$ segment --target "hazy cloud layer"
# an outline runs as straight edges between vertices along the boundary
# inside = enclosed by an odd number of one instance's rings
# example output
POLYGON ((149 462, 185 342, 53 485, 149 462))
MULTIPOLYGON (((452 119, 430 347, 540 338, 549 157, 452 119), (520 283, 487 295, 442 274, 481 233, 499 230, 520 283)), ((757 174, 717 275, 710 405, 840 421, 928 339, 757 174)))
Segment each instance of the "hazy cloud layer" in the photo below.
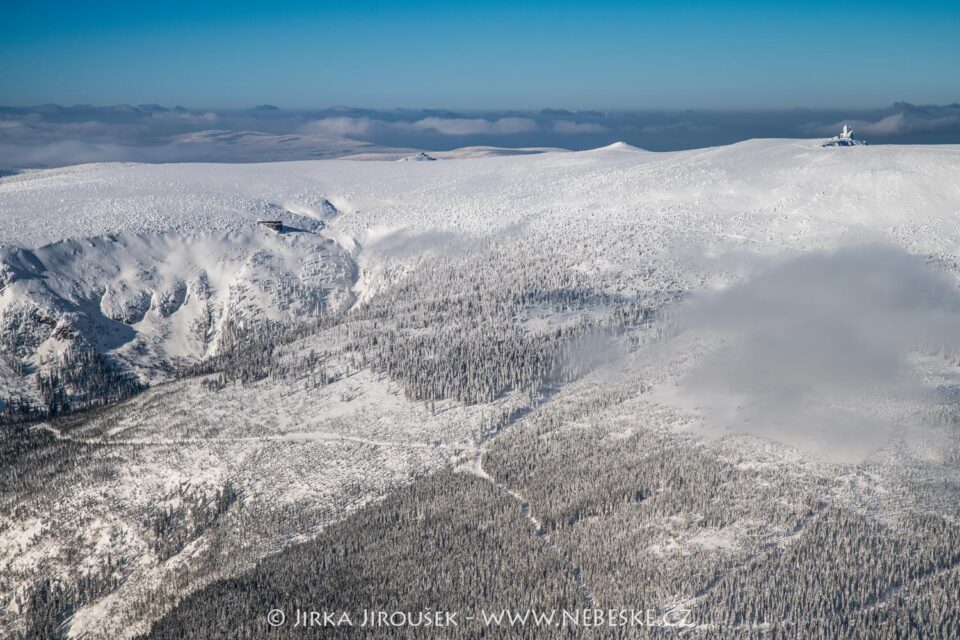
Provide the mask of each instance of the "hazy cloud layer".
POLYGON ((433 131, 441 134, 458 136, 481 135, 506 135, 536 131, 538 127, 537 122, 530 118, 508 117, 491 120, 480 118, 452 118, 432 117, 423 119, 413 123, 413 128, 418 130, 433 131))
POLYGON ((713 433, 746 433, 781 441, 843 461, 860 460, 903 429, 915 427, 898 420, 896 415, 941 402, 934 390, 926 385, 916 360, 919 353, 942 359, 960 348, 960 298, 954 278, 925 264, 923 259, 887 245, 864 245, 827 253, 812 253, 763 267, 757 273, 720 292, 700 295, 686 304, 681 314, 688 329, 722 337, 723 345, 704 360, 681 384, 681 398, 704 413, 708 429, 713 433))
POLYGON ((873 143, 960 143, 960 105, 921 106, 899 103, 886 108, 862 111, 797 110, 764 112, 658 111, 611 112, 562 110, 463 112, 439 110, 374 110, 345 107, 316 110, 285 110, 267 105, 245 110, 167 108, 155 105, 97 107, 44 105, 18 108, 0 107, 0 166, 46 166, 94 161, 121 160, 160 162, 192 160, 237 161, 314 158, 349 154, 381 147, 405 149, 445 150, 466 146, 594 148, 621 140, 649 150, 672 150, 726 144, 757 137, 821 137, 835 134, 843 123, 851 124, 860 136, 873 143))

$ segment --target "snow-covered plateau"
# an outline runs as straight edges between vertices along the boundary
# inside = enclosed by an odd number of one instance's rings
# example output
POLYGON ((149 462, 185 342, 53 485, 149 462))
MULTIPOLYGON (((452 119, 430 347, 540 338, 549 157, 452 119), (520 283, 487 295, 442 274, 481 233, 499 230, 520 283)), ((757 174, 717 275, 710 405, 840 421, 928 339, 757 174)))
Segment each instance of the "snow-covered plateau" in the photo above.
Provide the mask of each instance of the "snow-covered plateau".
MULTIPOLYGON (((553 605, 691 609, 695 637, 956 638, 960 628, 960 292, 960 146, 822 146, 821 141, 787 139, 668 153, 649 152, 620 143, 586 152, 469 150, 383 157, 250 164, 90 164, 0 176, 0 636, 17 638, 260 637, 276 593, 312 605, 421 607, 553 605), (330 579, 283 581, 294 562, 330 579)), ((444 638, 478 637, 465 627, 444 638)))

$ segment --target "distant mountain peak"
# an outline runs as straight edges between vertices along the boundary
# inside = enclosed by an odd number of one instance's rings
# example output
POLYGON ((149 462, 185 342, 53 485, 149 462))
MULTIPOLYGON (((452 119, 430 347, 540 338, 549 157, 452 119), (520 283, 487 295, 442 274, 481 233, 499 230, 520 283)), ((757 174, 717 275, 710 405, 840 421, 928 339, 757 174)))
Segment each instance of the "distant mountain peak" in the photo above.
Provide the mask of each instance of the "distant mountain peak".
POLYGON ((435 161, 438 159, 435 157, 430 155, 425 152, 420 152, 418 154, 401 158, 400 161, 435 161))
POLYGON ((626 151, 645 151, 638 147, 629 144, 623 141, 618 141, 601 148, 598 150, 626 151))

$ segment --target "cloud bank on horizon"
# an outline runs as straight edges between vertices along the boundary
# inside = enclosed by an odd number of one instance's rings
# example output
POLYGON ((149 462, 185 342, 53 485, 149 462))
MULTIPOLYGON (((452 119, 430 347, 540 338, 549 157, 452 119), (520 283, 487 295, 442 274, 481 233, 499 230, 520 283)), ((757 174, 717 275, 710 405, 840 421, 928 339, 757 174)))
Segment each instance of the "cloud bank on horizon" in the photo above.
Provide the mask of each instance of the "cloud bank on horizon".
POLYGON ((559 109, 467 112, 426 109, 379 110, 345 107, 316 110, 287 110, 267 105, 244 110, 202 110, 154 105, 0 107, 0 164, 9 167, 42 167, 104 161, 174 162, 187 161, 246 162, 335 157, 389 149, 419 149, 439 151, 468 146, 595 148, 621 140, 649 150, 666 151, 728 144, 752 138, 773 137, 807 138, 834 135, 844 122, 872 143, 960 143, 960 104, 920 106, 898 102, 886 108, 861 110, 699 111, 574 111, 559 109))

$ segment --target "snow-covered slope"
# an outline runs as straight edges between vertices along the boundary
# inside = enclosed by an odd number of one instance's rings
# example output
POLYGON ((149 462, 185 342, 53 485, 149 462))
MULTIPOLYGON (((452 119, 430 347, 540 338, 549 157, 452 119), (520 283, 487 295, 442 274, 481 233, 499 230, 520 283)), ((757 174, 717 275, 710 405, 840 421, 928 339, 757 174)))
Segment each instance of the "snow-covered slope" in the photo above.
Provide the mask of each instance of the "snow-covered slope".
MULTIPOLYGON (((159 224, 157 230, 148 230, 147 215, 125 210, 122 215, 134 224, 117 224, 115 230, 107 232, 107 217, 96 235, 79 231, 76 236, 33 248, 6 244, 0 251, 0 331, 10 357, 29 375, 55 374, 68 358, 91 352, 107 357, 114 367, 147 383, 168 378, 177 364, 188 364, 216 352, 225 326, 253 321, 301 322, 350 305, 356 272, 351 254, 324 233, 323 214, 334 207, 321 199, 311 205, 300 203, 293 207, 309 215, 295 214, 276 205, 249 203, 249 209, 236 217, 209 202, 211 225, 205 228, 202 207, 185 213, 194 219, 188 224, 159 224), (286 227, 279 233, 254 222, 254 215, 282 218, 286 227)), ((7 376, 5 397, 35 398, 38 390, 25 379, 18 385, 7 376)), ((66 392, 78 393, 75 385, 66 392)))
POLYGON ((958 147, 881 146, 851 149, 823 149, 817 141, 757 140, 724 147, 669 153, 653 153, 618 145, 590 151, 460 159, 456 162, 416 163, 353 162, 344 160, 240 165, 153 165, 119 164, 86 165, 7 176, 0 183, 0 208, 4 221, 0 242, 33 248, 61 240, 122 232, 233 232, 259 217, 268 217, 290 202, 314 206, 323 197, 348 213, 337 226, 355 233, 358 241, 369 226, 391 224, 426 230, 457 227, 472 233, 532 220, 577 224, 585 207, 596 221, 594 233, 601 236, 610 222, 627 218, 637 223, 672 217, 679 208, 690 209, 699 219, 744 220, 760 238, 772 229, 803 238, 810 220, 831 222, 831 228, 860 226, 883 229, 917 221, 937 223, 955 208, 958 147))
POLYGON ((17 360, 32 370, 80 338, 147 379, 154 379, 178 359, 200 358, 216 348, 218 326, 245 318, 302 319, 349 304, 353 291, 367 295, 426 252, 460 248, 503 235, 508 243, 534 242, 564 252, 564 262, 615 291, 636 293, 636 277, 656 262, 664 275, 694 287, 704 270, 700 256, 681 254, 746 247, 752 251, 775 252, 833 246, 851 233, 891 240, 912 251, 952 259, 960 243, 954 216, 960 207, 960 150, 953 147, 886 147, 823 149, 816 141, 762 140, 727 147, 674 153, 651 153, 620 144, 587 152, 459 159, 454 162, 417 163, 328 161, 241 165, 87 165, 8 176, 0 180, 0 246, 0 327, 17 360), (292 230, 278 235, 254 223, 260 218, 283 219, 292 230), (361 280, 354 288, 355 260, 362 266, 361 280))
MULTIPOLYGON (((472 405, 410 393, 411 379, 445 357, 453 360, 455 381, 466 378, 459 360, 480 354, 491 371, 515 355, 486 332, 485 319, 494 317, 508 337, 546 336, 640 306, 660 314, 654 324, 641 312, 616 350, 599 339, 579 342, 577 350, 613 353, 615 362, 576 382, 563 378, 542 405, 546 414, 583 416, 562 425, 589 438, 596 419, 619 441, 642 429, 701 434, 698 400, 683 396, 682 379, 717 351, 717 337, 665 323, 679 299, 722 289, 788 257, 869 241, 883 243, 910 257, 909 269, 932 268, 939 276, 915 281, 939 296, 960 268, 960 147, 890 147, 822 148, 817 140, 756 140, 727 147, 657 154, 619 144, 590 151, 517 155, 437 154, 438 162, 324 160, 268 164, 86 165, 0 177, 0 402, 25 394, 43 400, 37 374, 55 375, 64 354, 94 353, 148 383, 168 378, 174 365, 216 354, 229 326, 268 320, 291 325, 349 308, 357 323, 323 328, 281 346, 271 376, 245 385, 213 375, 160 385, 112 409, 16 434, 18 447, 45 451, 28 494, 0 493, 12 516, 0 525, 0 593, 10 605, 0 629, 15 628, 37 575, 55 576, 68 586, 98 580, 117 587, 87 595, 70 622, 71 634, 102 638, 131 637, 196 586, 244 568, 391 490, 445 465, 460 464, 491 481, 479 455, 496 429, 523 418, 535 392, 518 386, 472 405), (391 380, 389 365, 363 368, 360 348, 389 341, 409 367, 391 380), (258 225, 258 219, 282 220, 282 234, 258 225), (345 348, 357 336, 370 342, 345 348), (61 493, 54 510, 48 493, 61 493), (443 326, 448 316, 465 326, 443 326)), ((894 480, 902 473, 913 485, 941 477, 953 464, 934 447, 883 443, 867 483, 860 472, 802 464, 796 451, 759 443, 751 431, 717 447, 721 453, 810 492, 836 481, 830 499, 886 512, 914 502, 941 507, 944 493, 906 497, 894 480)), ((700 531, 691 538, 717 547, 748 546, 734 532, 753 528, 768 508, 737 495, 739 521, 724 531, 700 531)), ((957 388, 957 369, 943 353, 914 354, 922 385, 947 397, 957 388)), ((950 405, 913 398, 886 413, 936 414, 950 405)), ((658 545, 657 554, 682 552, 685 532, 658 545)), ((766 547, 785 542, 780 529, 756 534, 766 547)), ((923 328, 956 311, 935 303, 923 328)), ((703 308, 724 313, 753 295, 703 308)), ((895 308, 889 300, 868 306, 880 315, 895 308)), ((517 342, 519 352, 534 352, 539 342, 517 342)))
POLYGON ((338 309, 348 302, 353 278, 352 258, 322 234, 322 226, 311 220, 286 217, 303 226, 280 234, 255 225, 226 234, 194 233, 117 233, 57 242, 36 249, 6 248, 1 252, 5 283, 0 298, 4 335, 16 336, 20 353, 34 359, 53 355, 78 336, 144 370, 164 368, 171 360, 201 357, 215 350, 222 325, 254 318, 292 320, 315 317, 323 310, 338 309))

